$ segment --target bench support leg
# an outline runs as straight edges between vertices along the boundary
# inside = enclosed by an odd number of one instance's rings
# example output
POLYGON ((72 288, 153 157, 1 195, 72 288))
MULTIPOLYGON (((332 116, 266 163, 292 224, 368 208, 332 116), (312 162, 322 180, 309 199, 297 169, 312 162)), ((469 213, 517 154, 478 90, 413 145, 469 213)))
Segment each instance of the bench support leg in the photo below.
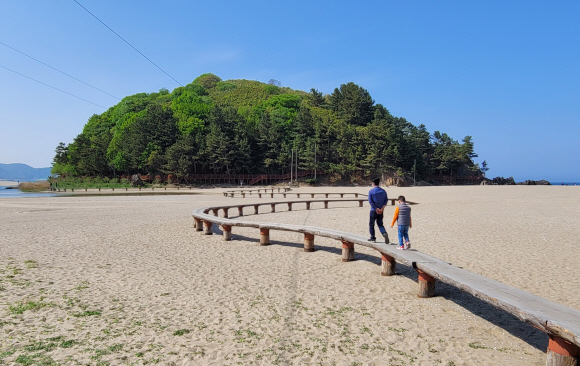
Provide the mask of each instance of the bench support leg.
POLYGON ((212 211, 213 215, 217 217, 218 215, 218 209, 212 209, 212 211))
POLYGON ((354 243, 343 241, 342 244, 342 261, 345 262, 353 261, 354 259, 354 243))
POLYGON ((266 229, 260 228, 260 245, 264 246, 270 244, 269 237, 269 229, 266 229))
POLYGON ((418 298, 426 298, 433 297, 435 293, 435 287, 436 279, 426 273, 416 270, 419 274, 418 283, 419 281, 419 285, 418 298))
POLYGON ((396 263, 395 259, 392 257, 385 254, 382 254, 382 266, 381 275, 384 276, 391 276, 395 275, 396 263))
POLYGON ((304 251, 307 252, 314 252, 314 235, 312 234, 304 233, 304 251))
POLYGON ((223 240, 226 241, 230 241, 231 239, 231 226, 223 225, 222 226, 223 236, 223 240))
POLYGON ((223 208, 223 216, 224 218, 228 218, 228 208, 223 208))
POLYGON ((560 338, 552 336, 550 336, 549 345, 548 345, 546 366, 578 366, 578 356, 580 356, 580 347, 579 347, 560 338))
POLYGON ((360 202, 359 200, 359 207, 363 207, 363 202, 365 202, 361 200, 360 202))
POLYGON ((195 225, 196 231, 200 232, 203 231, 203 221, 199 219, 195 219, 195 225))
POLYGON ((211 235, 213 234, 212 229, 212 222, 208 221, 204 221, 204 227, 205 229, 204 234, 207 235, 211 235))
POLYGON ((306 209, 309 210, 310 210, 310 202, 306 202, 306 209))
POLYGON ((328 207, 328 201, 324 201, 324 208, 327 209, 328 207))
POLYGON ((275 212, 275 204, 271 204, 271 212, 275 212))
POLYGON ((240 206, 238 208, 238 216, 243 216, 243 208, 244 207, 240 206))
POLYGON ((288 211, 292 211, 292 203, 288 203, 288 211))

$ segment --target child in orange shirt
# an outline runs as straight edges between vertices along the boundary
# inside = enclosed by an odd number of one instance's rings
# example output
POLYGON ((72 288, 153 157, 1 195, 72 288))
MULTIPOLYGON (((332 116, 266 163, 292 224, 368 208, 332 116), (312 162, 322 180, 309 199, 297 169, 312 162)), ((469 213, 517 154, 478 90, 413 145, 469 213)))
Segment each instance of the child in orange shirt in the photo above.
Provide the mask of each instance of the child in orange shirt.
POLYGON ((398 201, 399 203, 395 210, 393 219, 390 226, 392 229, 396 221, 398 225, 398 232, 399 244, 398 249, 404 250, 405 249, 410 249, 411 247, 408 234, 409 228, 413 227, 412 226, 411 215, 411 207, 407 204, 404 196, 399 196, 398 201))

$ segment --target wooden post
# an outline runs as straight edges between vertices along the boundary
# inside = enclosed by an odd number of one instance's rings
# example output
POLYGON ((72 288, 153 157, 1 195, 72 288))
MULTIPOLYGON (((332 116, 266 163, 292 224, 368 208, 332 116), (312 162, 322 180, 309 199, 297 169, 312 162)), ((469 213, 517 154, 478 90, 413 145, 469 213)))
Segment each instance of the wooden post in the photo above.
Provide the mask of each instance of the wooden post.
POLYGON ((311 198, 314 198, 314 194, 311 194, 311 198))
POLYGON ((300 193, 297 193, 297 198, 300 198, 300 193))
POLYGON ((288 202, 288 211, 292 211, 292 203, 290 202, 288 202))
POLYGON ((310 202, 306 202, 306 209, 309 210, 310 210, 310 202))
POLYGON ((361 200, 359 202, 359 207, 363 207, 363 202, 365 201, 361 200))
POLYGON ((231 239, 231 226, 226 225, 222 225, 223 236, 223 240, 226 241, 230 241, 231 239))
POLYGON ((394 207, 395 204, 396 199, 395 201, 395 199, 391 199, 391 202, 394 207))
POLYGON ((384 276, 391 276, 395 274, 396 264, 396 262, 394 258, 385 254, 382 253, 382 266, 381 275, 384 276))
POLYGON ((343 198, 344 196, 343 192, 342 194, 341 192, 340 197, 343 198))
POLYGON ((355 193, 355 198, 358 198, 358 193, 355 193))
POLYGON ((313 252, 314 250, 314 234, 304 233, 304 251, 307 252, 313 252))
POLYGON ((234 193, 232 191, 231 196, 232 199, 234 197, 234 193))
POLYGON ((275 212, 275 204, 271 204, 271 212, 275 212))
POLYGON ((262 196, 262 194, 261 193, 258 194, 259 196, 260 199, 262 196))
POLYGON ((327 193, 326 192, 325 197, 328 198, 329 194, 327 193))
POLYGON ((324 208, 326 208, 327 210, 328 206, 328 201, 324 201, 324 208))
POLYGON ((245 193, 242 193, 242 197, 245 198, 245 193))
POLYGON ((224 218, 228 218, 228 210, 230 209, 226 208, 223 208, 223 216, 224 218))
POLYGON ((195 225, 196 231, 203 231, 203 221, 200 219, 195 218, 195 225))
POLYGON ((238 216, 243 216, 243 206, 238 206, 238 216))
POLYGON ((354 243, 349 242, 345 241, 342 241, 342 261, 344 262, 353 261, 354 259, 354 243))
POLYGON ((548 348, 547 353, 547 357, 546 366, 575 366, 579 365, 578 360, 579 355, 580 357, 580 347, 577 346, 560 338, 554 336, 550 336, 548 348))
POLYGON ((274 193, 271 193, 271 198, 275 197, 274 196, 274 193))
POLYGON ((435 292, 435 285, 436 279, 426 273, 416 269, 419 274, 418 279, 419 284, 419 288, 418 297, 421 298, 428 298, 434 296, 435 292))
POLYGON ((260 245, 263 246, 268 245, 270 244, 269 237, 269 229, 260 228, 260 245))
POLYGON ((286 193, 283 193, 283 197, 286 198, 286 193))
POLYGON ((218 216, 218 209, 212 209, 213 214, 214 216, 218 216))
POLYGON ((258 214, 259 212, 259 205, 254 205, 254 214, 258 214))
POLYGON ((205 226, 204 224, 205 229, 204 234, 207 235, 211 235, 213 234, 212 229, 212 222, 208 221, 204 221, 205 226))

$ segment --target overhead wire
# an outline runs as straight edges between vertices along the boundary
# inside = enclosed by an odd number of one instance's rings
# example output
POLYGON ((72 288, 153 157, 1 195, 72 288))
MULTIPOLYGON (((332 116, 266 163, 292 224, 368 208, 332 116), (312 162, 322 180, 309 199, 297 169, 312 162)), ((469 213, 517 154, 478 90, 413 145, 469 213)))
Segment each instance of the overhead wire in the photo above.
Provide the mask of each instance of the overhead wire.
POLYGON ((56 71, 69 77, 90 87, 110 96, 119 100, 121 100, 121 98, 119 98, 111 94, 96 87, 81 80, 64 72, 33 57, 8 45, 0 41, 0 44, 4 45, 4 46, 13 50, 42 64, 56 71))
POLYGON ((34 81, 51 88, 71 96, 102 108, 107 108, 105 107, 100 105, 70 93, 50 85, 23 74, 8 68, 1 65, 0 64, 0 68, 7 70, 24 77, 34 81))
POLYGON ((146 59, 152 64, 168 76, 174 81, 181 86, 184 86, 164 70, 156 64, 130 43, 121 36, 101 20, 76 0, 72 0, 76 3, 92 16, 112 32, 132 48, 146 59))

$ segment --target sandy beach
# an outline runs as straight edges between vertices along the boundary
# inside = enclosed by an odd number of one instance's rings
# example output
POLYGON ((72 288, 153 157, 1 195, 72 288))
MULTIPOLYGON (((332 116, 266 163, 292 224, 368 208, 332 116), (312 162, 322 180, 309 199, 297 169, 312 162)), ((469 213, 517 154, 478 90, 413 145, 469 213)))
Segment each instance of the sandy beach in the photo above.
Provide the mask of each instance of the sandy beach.
MULTIPOLYGON (((220 188, 186 195, 52 197, 0 199, 0 364, 115 365, 119 364, 214 365, 544 365, 547 336, 511 316, 446 284, 438 283, 436 298, 417 299, 416 272, 398 264, 398 276, 380 277, 380 257, 373 251, 356 245, 355 262, 342 263, 340 242, 316 237, 316 252, 304 253, 301 234, 271 231, 271 246, 260 246, 257 229, 232 228, 233 241, 224 242, 217 227, 212 236, 204 236, 192 229, 192 208, 223 204, 266 202, 271 198, 225 198, 220 188)), ((577 267, 578 239, 580 235, 580 187, 542 186, 467 186, 447 187, 385 188, 391 198, 401 194, 419 204, 412 207, 413 227, 410 232, 412 247, 468 270, 580 311, 580 282, 569 277, 577 267)), ((368 235, 368 208, 354 202, 331 205, 326 211, 321 202, 308 211, 297 205, 289 213, 281 205, 274 214, 264 207, 259 215, 251 215, 248 207, 245 219, 311 225, 368 235)), ((368 192, 368 187, 301 188, 299 192, 368 192)), ((389 224, 394 208, 388 205, 385 216, 389 224)), ((393 242, 397 230, 387 228, 393 242)))
POLYGON ((18 182, 12 181, 0 180, 0 187, 10 187, 17 186, 18 184, 18 182))

